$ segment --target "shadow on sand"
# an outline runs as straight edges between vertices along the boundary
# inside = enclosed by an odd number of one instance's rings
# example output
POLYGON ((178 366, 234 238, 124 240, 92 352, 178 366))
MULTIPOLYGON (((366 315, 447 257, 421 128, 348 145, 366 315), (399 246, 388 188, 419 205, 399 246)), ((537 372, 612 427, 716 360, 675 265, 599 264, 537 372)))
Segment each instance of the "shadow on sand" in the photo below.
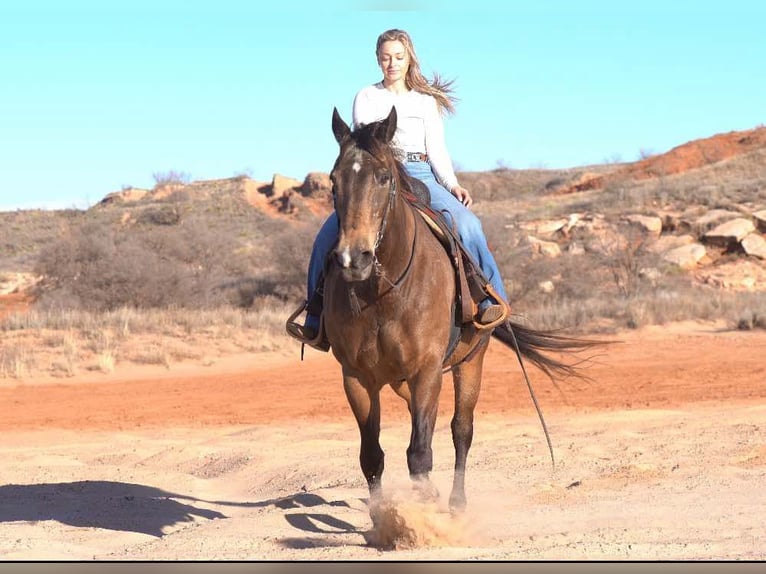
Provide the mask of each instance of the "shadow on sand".
MULTIPOLYGON (((297 508, 350 507, 346 501, 329 501, 316 494, 303 492, 288 496, 255 502, 210 501, 170 492, 154 487, 138 484, 109 481, 78 481, 71 482, 0 486, 0 522, 33 522, 51 520, 77 527, 88 527, 140 533, 162 538, 164 529, 179 523, 191 522, 198 518, 210 520, 228 517, 218 511, 200 507, 199 504, 246 508, 263 508, 272 506, 284 512, 284 518, 293 527, 301 531, 320 534, 360 532, 356 526, 325 513, 315 512, 289 512, 297 508)), ((312 547, 319 542, 293 538, 287 545, 294 547, 312 547)))

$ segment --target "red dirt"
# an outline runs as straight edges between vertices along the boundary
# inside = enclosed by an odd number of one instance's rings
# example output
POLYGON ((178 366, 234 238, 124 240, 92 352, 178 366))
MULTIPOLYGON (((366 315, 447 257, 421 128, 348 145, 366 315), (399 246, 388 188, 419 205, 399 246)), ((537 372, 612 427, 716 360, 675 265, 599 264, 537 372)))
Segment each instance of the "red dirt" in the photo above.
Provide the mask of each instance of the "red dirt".
MULTIPOLYGON (((93 429, 120 430, 143 427, 193 426, 282 423, 297 419, 328 421, 351 417, 340 383, 339 369, 333 357, 308 350, 306 362, 300 363, 297 348, 294 359, 253 355, 249 361, 224 371, 202 366, 182 376, 163 370, 150 377, 123 370, 108 377, 106 382, 51 379, 0 386, 0 404, 6 405, 0 424, 0 431, 38 428, 93 429)), ((579 412, 604 409, 669 408, 700 402, 762 402, 766 397, 766 332, 735 332, 717 333, 705 328, 672 335, 658 328, 624 334, 624 342, 609 347, 586 372, 594 381, 563 381, 558 389, 540 372, 530 369, 538 398, 545 411, 575 410, 579 412)), ((494 340, 487 358, 478 412, 500 413, 511 411, 531 412, 532 406, 514 355, 494 340)), ((402 417, 407 414, 400 400, 388 391, 384 395, 384 417, 402 417)), ((450 416, 451 384, 444 384, 441 416, 450 416)))
POLYGON ((13 293, 4 295, 0 295, 0 318, 11 313, 21 313, 29 309, 33 301, 32 297, 28 294, 24 292, 15 292, 13 293))
POLYGON ((756 149, 766 146, 766 127, 759 127, 751 130, 734 131, 688 142, 674 148, 667 152, 635 162, 604 175, 588 177, 578 183, 562 189, 558 192, 564 194, 601 188, 615 178, 629 178, 640 180, 676 174, 698 168, 739 155, 748 153, 756 149))

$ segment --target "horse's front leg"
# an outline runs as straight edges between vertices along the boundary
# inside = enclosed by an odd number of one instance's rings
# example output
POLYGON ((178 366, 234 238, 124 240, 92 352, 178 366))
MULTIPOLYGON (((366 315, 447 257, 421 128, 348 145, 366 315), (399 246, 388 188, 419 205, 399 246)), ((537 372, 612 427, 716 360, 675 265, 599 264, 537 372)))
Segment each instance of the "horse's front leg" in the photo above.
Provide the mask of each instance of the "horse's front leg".
POLYGON ((429 474, 433 467, 432 439, 437 415, 439 398, 442 381, 442 373, 441 364, 437 361, 431 366, 422 370, 410 380, 410 390, 411 436, 407 454, 408 469, 417 489, 424 498, 431 499, 438 499, 438 491, 430 481, 429 474))
POLYGON ((391 382, 391 386, 395 393, 403 399, 404 399, 411 414, 412 410, 412 399, 408 382, 405 380, 392 383, 391 382))
POLYGON ((365 385, 356 377, 344 374, 344 389, 359 428, 361 441, 359 458, 362 471, 367 481, 371 497, 376 497, 380 492, 382 475, 384 468, 384 453, 379 443, 380 429, 380 412, 379 389, 365 385))

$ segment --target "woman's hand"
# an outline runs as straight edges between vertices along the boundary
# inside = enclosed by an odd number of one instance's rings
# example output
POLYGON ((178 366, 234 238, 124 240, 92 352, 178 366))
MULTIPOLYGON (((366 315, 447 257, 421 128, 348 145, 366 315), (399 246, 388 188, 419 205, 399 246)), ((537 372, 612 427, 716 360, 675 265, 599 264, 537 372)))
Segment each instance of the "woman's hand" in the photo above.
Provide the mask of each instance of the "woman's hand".
POLYGON ((468 190, 460 185, 457 185, 452 188, 451 192, 462 204, 468 208, 470 208, 473 202, 473 200, 468 190))

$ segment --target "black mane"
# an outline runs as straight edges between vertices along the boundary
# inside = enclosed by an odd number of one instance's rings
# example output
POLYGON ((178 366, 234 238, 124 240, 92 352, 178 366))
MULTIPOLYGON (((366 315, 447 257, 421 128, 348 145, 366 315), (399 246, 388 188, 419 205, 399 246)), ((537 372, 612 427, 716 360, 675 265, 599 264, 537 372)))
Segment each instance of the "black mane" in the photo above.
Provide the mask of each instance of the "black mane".
POLYGON ((415 196, 418 200, 426 205, 430 205, 430 193, 427 186, 421 181, 412 177, 407 173, 401 160, 401 152, 385 141, 384 136, 384 119, 356 127, 351 133, 351 138, 356 147, 391 165, 396 171, 398 180, 404 190, 415 196))

